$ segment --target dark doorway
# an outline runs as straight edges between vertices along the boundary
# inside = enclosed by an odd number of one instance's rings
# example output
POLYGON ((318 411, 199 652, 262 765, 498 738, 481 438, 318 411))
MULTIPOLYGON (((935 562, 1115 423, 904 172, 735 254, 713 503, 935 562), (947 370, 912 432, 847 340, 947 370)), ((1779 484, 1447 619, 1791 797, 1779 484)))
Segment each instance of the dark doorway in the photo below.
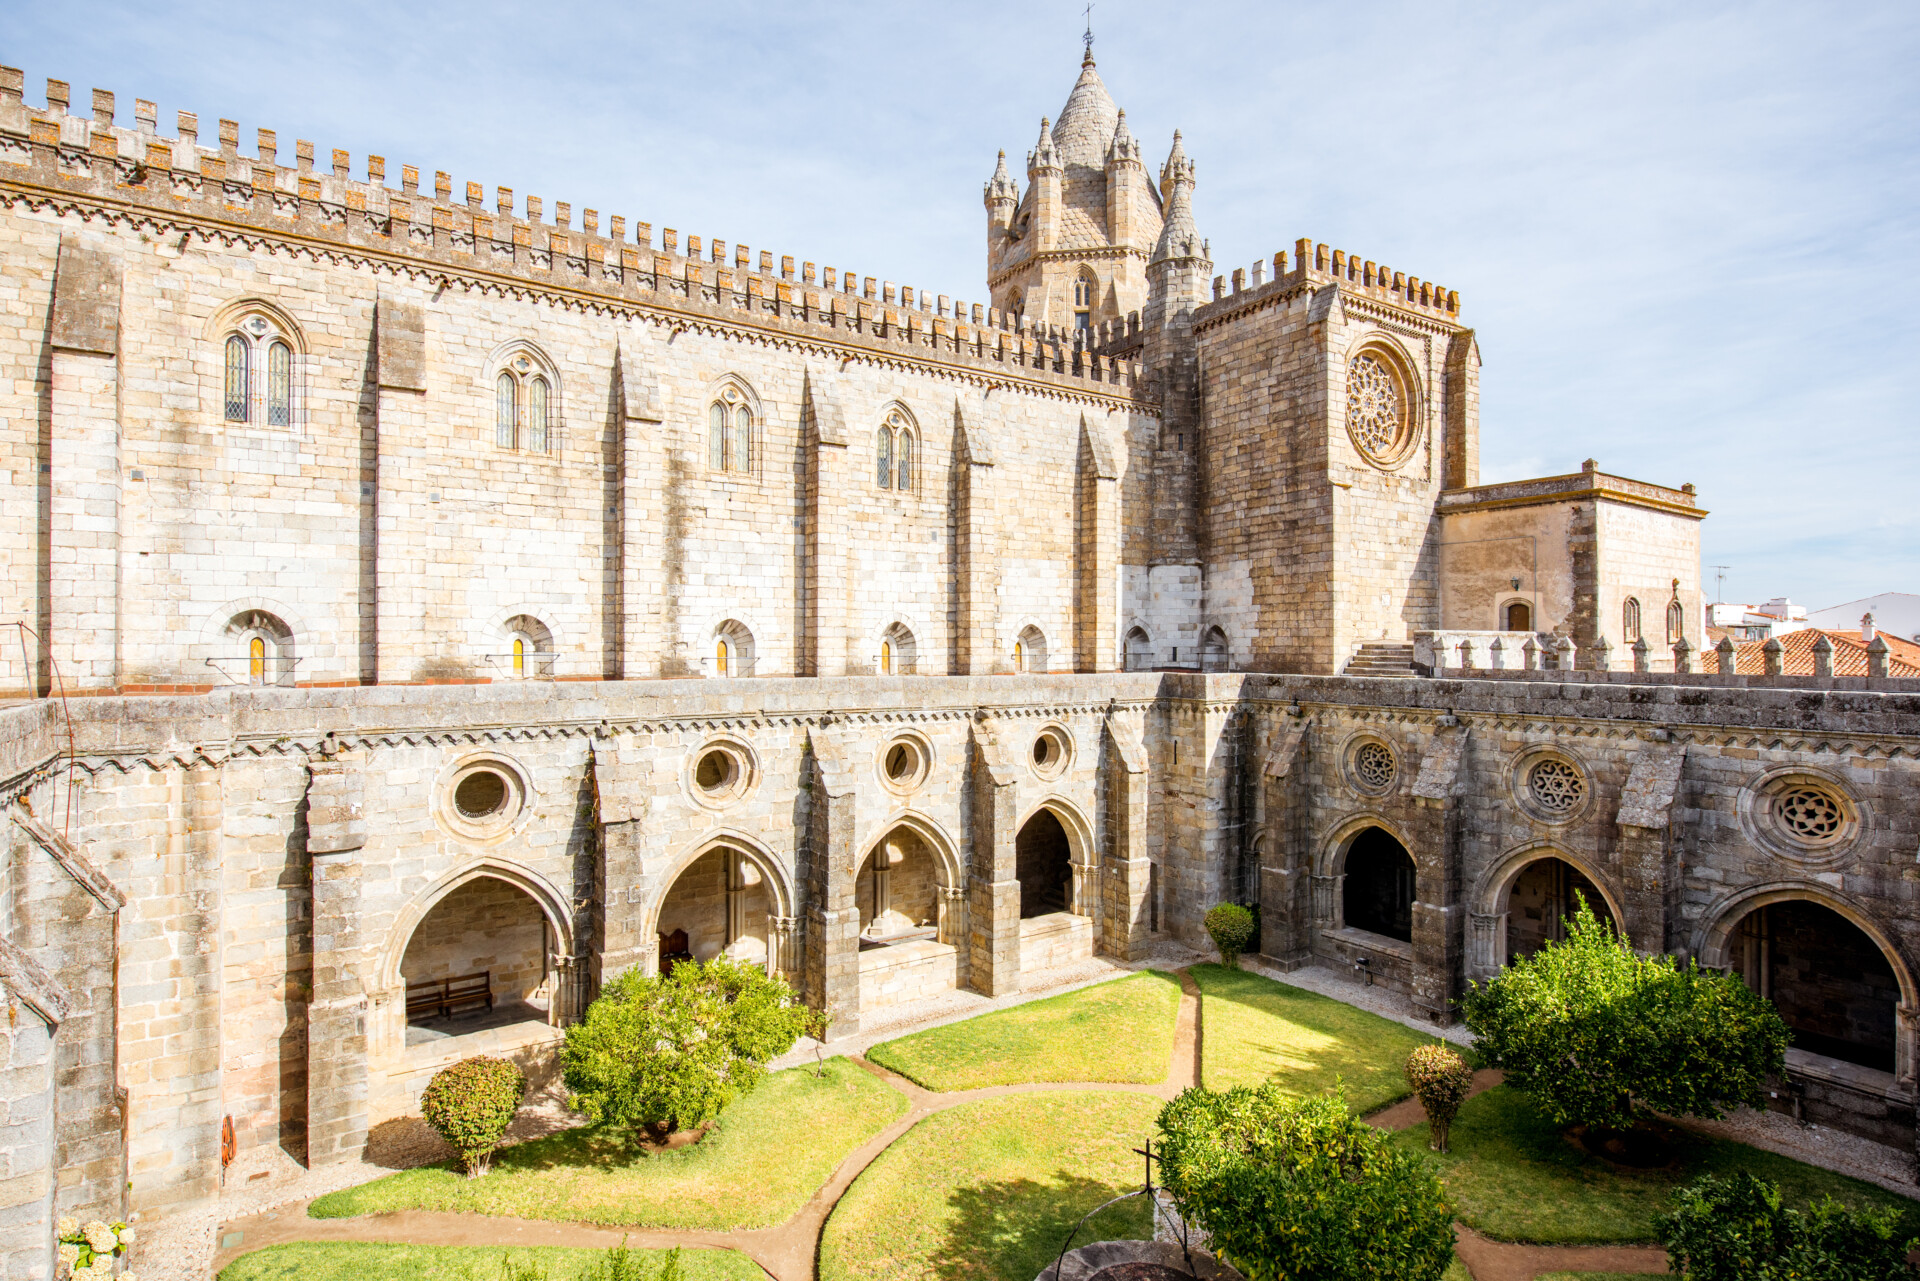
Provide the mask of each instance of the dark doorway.
POLYGON ((1506 607, 1504 631, 1532 631, 1532 613, 1530 605, 1525 602, 1512 602, 1506 607))
POLYGON ((1021 915, 1022 919, 1068 910, 1071 884, 1071 857, 1068 837, 1060 821, 1050 810, 1041 809, 1021 828, 1016 838, 1016 875, 1021 887, 1021 915))
POLYGON ((1731 958, 1751 988, 1772 1000, 1793 1033, 1793 1045, 1808 1052, 1890 1073, 1895 1067, 1896 1010, 1901 998, 1899 983, 1887 958, 1870 937, 1840 914, 1815 902, 1789 901, 1760 908, 1741 920, 1731 958))
POLYGON ((1516 879, 1506 899, 1508 960, 1534 954, 1549 942, 1563 941, 1566 936, 1566 921, 1573 915, 1581 898, 1596 917, 1618 928, 1602 895, 1588 877, 1562 859, 1546 857, 1529 864, 1516 879))
POLYGON ((1398 841, 1378 827, 1367 829, 1354 838, 1347 853, 1344 882, 1344 913, 1346 926, 1410 943, 1415 892, 1415 865, 1410 855, 1398 841))

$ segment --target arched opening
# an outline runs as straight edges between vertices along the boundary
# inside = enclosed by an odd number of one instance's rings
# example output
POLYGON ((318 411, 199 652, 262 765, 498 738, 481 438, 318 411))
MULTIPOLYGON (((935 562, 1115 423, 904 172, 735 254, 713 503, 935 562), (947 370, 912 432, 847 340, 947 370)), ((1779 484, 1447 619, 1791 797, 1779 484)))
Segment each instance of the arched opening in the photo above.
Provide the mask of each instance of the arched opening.
POLYGON ((1684 632, 1685 613, 1684 608, 1678 599, 1674 599, 1668 604, 1666 616, 1667 643, 1671 646, 1680 640, 1684 632))
POLYGON ((707 961, 723 953, 734 960, 765 966, 776 959, 770 946, 773 901, 763 870, 742 851, 723 845, 704 852, 680 873, 666 893, 656 922, 660 972, 669 973, 675 963, 685 960, 707 961))
POLYGON ((1201 671, 1221 672, 1229 669, 1229 646, 1227 637, 1223 629, 1218 626, 1208 627, 1202 639, 1201 654, 1201 671))
POLYGON ((1622 638, 1624 644, 1630 645, 1642 639, 1641 605, 1637 598, 1629 597, 1623 602, 1622 613, 1622 638))
POLYGON ((540 619, 528 614, 521 614, 508 618, 502 626, 507 646, 503 654, 490 657, 496 667, 504 670, 509 679, 548 679, 552 678, 555 656, 552 632, 540 619))
POLYGON ((536 900, 523 889, 495 876, 480 876, 456 886, 423 915, 410 936, 399 967, 406 989, 406 1043, 409 1047, 522 1023, 549 1024, 554 981, 550 960, 554 950, 551 924, 536 900))
POLYGON ((1793 1033, 1794 1049, 1887 1073, 1895 1071, 1900 983, 1886 954, 1874 940, 1841 913, 1816 902, 1795 899, 1768 904, 1746 914, 1740 921, 1728 950, 1728 962, 1758 994, 1770 998, 1793 1033))
POLYGON ((1013 659, 1016 672, 1044 673, 1048 671, 1048 649, 1045 636, 1037 626, 1030 625, 1022 629, 1015 643, 1013 659))
POLYGON ((729 619, 719 625, 713 633, 707 675, 716 678, 735 678, 753 675, 755 655, 754 639, 750 630, 737 620, 729 619))
POLYGON ((1352 839, 1346 856, 1343 895, 1344 922, 1347 928, 1364 931, 1404 942, 1411 942, 1413 904, 1415 897, 1415 863, 1400 841, 1379 827, 1369 827, 1352 839))
POLYGON ((1508 961, 1536 953, 1548 943, 1562 941, 1566 936, 1566 921, 1574 914, 1581 897, 1596 917, 1619 929, 1604 895, 1585 874, 1560 858, 1543 857, 1529 864, 1515 879, 1506 898, 1508 961))
POLYGON ((1520 632, 1533 631, 1533 612, 1530 603, 1523 601, 1512 601, 1505 606, 1502 630, 1520 632))
POLYGON ((912 633, 904 624, 896 622, 890 625, 882 634, 876 661, 876 669, 880 675, 906 675, 915 673, 917 656, 915 639, 912 633))
POLYGON ((859 961, 862 1010, 869 1010, 916 1000, 954 989, 958 981, 959 904, 948 891, 951 876, 928 837, 904 823, 893 828, 869 850, 856 875, 855 892, 860 922, 859 961))
POLYGON ((1124 641, 1124 661, 1125 669, 1131 671, 1142 671, 1151 670, 1154 665, 1153 645, 1150 637, 1144 629, 1136 626, 1127 631, 1124 641))
POLYGON ((235 615, 229 620, 225 630, 233 650, 213 661, 229 679, 241 684, 262 685, 293 685, 296 664, 291 628, 273 613, 255 609, 235 615))
POLYGON ((1068 910, 1071 903, 1072 874, 1071 867, 1071 845, 1066 831, 1060 820, 1051 810, 1042 808, 1021 827, 1016 837, 1016 875, 1021 887, 1021 918, 1026 919, 1068 910))

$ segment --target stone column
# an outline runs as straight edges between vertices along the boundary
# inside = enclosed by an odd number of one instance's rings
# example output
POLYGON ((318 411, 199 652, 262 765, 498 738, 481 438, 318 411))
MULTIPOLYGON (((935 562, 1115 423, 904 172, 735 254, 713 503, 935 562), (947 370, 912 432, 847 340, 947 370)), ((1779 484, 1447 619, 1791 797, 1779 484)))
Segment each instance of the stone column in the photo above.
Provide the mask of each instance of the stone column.
POLYGON ((586 955, 589 982, 595 992, 623 972, 637 966, 646 974, 658 971, 658 942, 642 930, 647 887, 644 865, 644 761, 625 762, 615 739, 596 739, 592 746, 593 773, 599 828, 599 860, 594 873, 593 916, 576 923, 576 951, 586 955), (598 939, 598 951, 590 954, 583 940, 590 934, 598 939))
POLYGON ((957 491, 955 570, 957 617, 954 670, 958 674, 988 674, 1003 668, 1006 657, 998 652, 998 576, 992 482, 994 459, 992 446, 979 412, 957 405, 956 459, 957 491))
POLYGON ((1318 929, 1337 928, 1341 923, 1340 906, 1343 898, 1344 874, 1332 875, 1315 875, 1311 877, 1313 924, 1318 929))
POLYGON ((990 726, 977 720, 972 727, 972 839, 968 862, 970 871, 969 958, 971 986, 990 997, 1020 991, 1020 886, 1017 879, 1015 774, 1003 748, 990 726))
POLYGON ((1413 909, 1413 1004, 1425 1019, 1446 1027, 1456 1021, 1453 1003, 1461 988, 1464 966, 1464 923, 1459 899, 1460 861, 1457 800, 1467 734, 1451 715, 1438 718, 1412 793, 1416 805, 1410 825, 1416 871, 1416 899, 1413 909))
POLYGON ((1668 934, 1678 926, 1678 878, 1672 855, 1671 815, 1684 767, 1685 747, 1671 742, 1669 732, 1660 728, 1655 739, 1638 746, 1617 812, 1619 861, 1624 920, 1618 923, 1635 950, 1646 956, 1668 951, 1668 934))
POLYGON ((617 634, 608 638, 619 676, 630 680, 663 675, 662 660, 671 650, 665 625, 666 493, 664 480, 665 444, 658 430, 664 417, 656 378, 624 344, 616 353, 619 467, 615 508, 618 512, 619 600, 610 614, 617 634))
POLYGON ((1468 979, 1484 981, 1494 976, 1502 966, 1507 914, 1503 912, 1493 913, 1470 913, 1471 939, 1468 958, 1468 979))
POLYGON ((428 557, 432 520, 423 510, 425 499, 408 481, 426 425, 424 307, 383 297, 377 302, 375 330, 377 469, 375 492, 375 670, 379 683, 411 680, 428 662, 451 655, 435 655, 437 628, 429 615, 433 572, 428 557))
POLYGON ((859 1032, 861 999, 858 954, 859 913, 855 895, 857 862, 854 773, 838 740, 824 725, 810 732, 813 784, 808 810, 808 839, 804 874, 807 918, 803 991, 807 1003, 831 1015, 827 1038, 830 1042, 859 1032))
POLYGON ((1260 878, 1261 953, 1286 971, 1304 965, 1310 957, 1313 920, 1308 892, 1312 865, 1308 828, 1308 797, 1304 779, 1308 764, 1306 749, 1310 722, 1295 709, 1272 728, 1270 748, 1261 771, 1261 821, 1265 837, 1260 878))
POLYGON ((1118 469, 1106 437, 1081 415, 1082 446, 1079 461, 1079 525, 1076 564, 1076 670, 1086 672, 1118 669, 1116 603, 1118 592, 1119 516, 1118 469))
POLYGON ((308 794, 308 847, 312 868, 313 984, 308 1013, 308 1162, 311 1167, 358 1159, 363 1154, 368 1130, 370 994, 367 985, 374 946, 361 932, 362 849, 365 843, 361 763, 352 759, 320 758, 311 764, 308 794))
POLYGON ((1141 731, 1139 712, 1120 714, 1110 711, 1106 724, 1108 740, 1105 762, 1108 802, 1106 860, 1099 938, 1099 950, 1124 960, 1134 959, 1144 950, 1150 935, 1150 901, 1152 864, 1148 848, 1149 759, 1141 731))
POLYGON ((820 374, 809 370, 803 391, 803 437, 806 456, 805 518, 804 627, 801 661, 801 674, 822 677, 846 675, 854 658, 849 649, 846 549, 850 538, 842 498, 849 482, 846 473, 848 439, 840 403, 830 395, 820 374))
MULTIPOLYGON (((43 633, 45 653, 57 667, 60 684, 68 690, 111 690, 119 684, 118 586, 121 471, 119 456, 119 328, 122 285, 122 263, 107 252, 84 247, 73 234, 63 234, 58 252, 49 334, 50 362, 48 465, 48 581, 43 633)), ((44 670, 32 679, 43 689, 53 688, 53 672, 44 670)))

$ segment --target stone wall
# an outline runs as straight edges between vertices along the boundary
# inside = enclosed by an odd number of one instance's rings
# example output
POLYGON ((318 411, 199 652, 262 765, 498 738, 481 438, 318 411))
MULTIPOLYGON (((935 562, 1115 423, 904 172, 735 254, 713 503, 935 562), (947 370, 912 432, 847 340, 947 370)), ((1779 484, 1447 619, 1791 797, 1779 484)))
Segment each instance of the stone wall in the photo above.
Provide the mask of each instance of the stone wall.
POLYGON ((502 881, 489 878, 469 882, 445 896, 423 917, 406 946, 401 966, 402 979, 410 984, 487 972, 495 1002, 522 1001, 541 997, 546 975, 546 923, 539 907, 527 894, 502 881))

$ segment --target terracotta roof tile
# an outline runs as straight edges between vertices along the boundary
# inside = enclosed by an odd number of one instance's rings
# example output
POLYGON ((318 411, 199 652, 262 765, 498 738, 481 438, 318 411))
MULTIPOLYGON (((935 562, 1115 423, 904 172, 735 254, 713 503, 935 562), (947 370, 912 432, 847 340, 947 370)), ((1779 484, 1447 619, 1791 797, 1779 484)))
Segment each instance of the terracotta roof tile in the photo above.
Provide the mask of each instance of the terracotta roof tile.
MULTIPOLYGON (((1783 672, 1788 675, 1812 675, 1814 671, 1814 646, 1818 635, 1826 634, 1833 649, 1833 675, 1838 676, 1866 676, 1868 672, 1867 644, 1857 631, 1839 631, 1807 628, 1781 636, 1783 672)), ((1889 647, 1889 675, 1905 677, 1920 677, 1920 645, 1887 633, 1879 633, 1889 647)), ((1756 640, 1735 644, 1736 672, 1742 675, 1761 675, 1765 673, 1764 641, 1756 640)), ((1713 649, 1705 649, 1696 656, 1695 671, 1710 674, 1718 672, 1718 655, 1713 649)))

